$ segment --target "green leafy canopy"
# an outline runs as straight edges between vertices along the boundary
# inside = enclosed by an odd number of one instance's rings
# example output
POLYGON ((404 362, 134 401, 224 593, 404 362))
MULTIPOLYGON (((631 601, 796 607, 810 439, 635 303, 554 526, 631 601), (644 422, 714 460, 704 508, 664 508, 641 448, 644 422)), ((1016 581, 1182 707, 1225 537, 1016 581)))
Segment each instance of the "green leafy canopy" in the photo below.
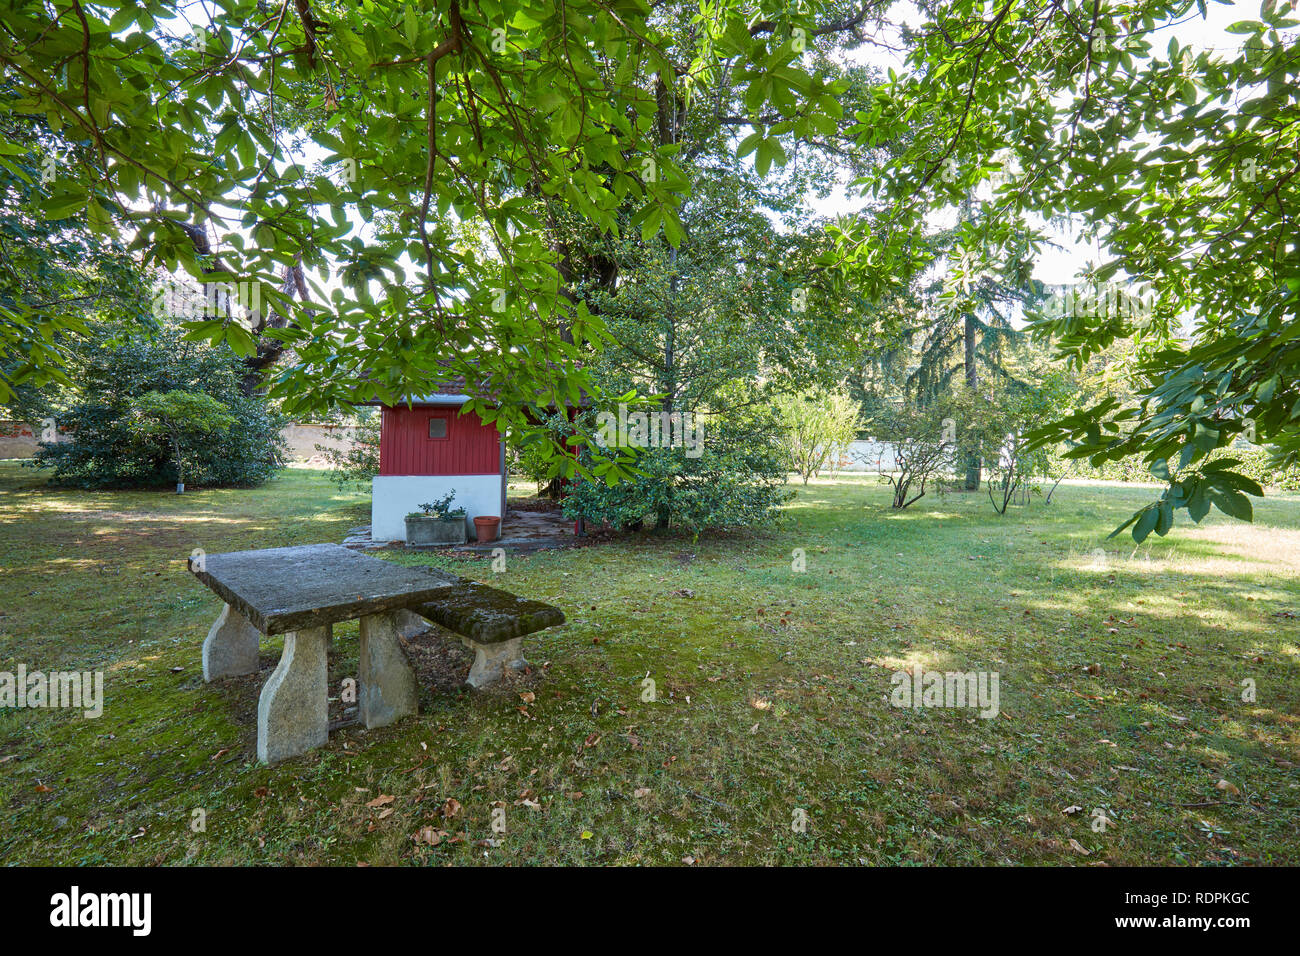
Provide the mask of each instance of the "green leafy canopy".
POLYGON ((924 236, 927 213, 977 197, 987 209, 964 247, 973 256, 995 264, 1015 241, 1055 218, 1070 222, 1108 255, 1082 278, 1094 283, 1143 284, 1152 291, 1150 313, 1111 309, 1042 315, 1037 331, 1054 338, 1060 356, 1081 364, 1119 338, 1134 337, 1139 345, 1132 375, 1141 392, 1132 405, 1105 402, 1035 432, 1038 444, 1071 443, 1095 464, 1142 454, 1156 477, 1172 482, 1166 494, 1131 520, 1135 538, 1168 532, 1180 507, 1200 521, 1210 505, 1247 520, 1256 483, 1205 457, 1241 437, 1275 447, 1280 464, 1300 457, 1300 253, 1294 216, 1300 197, 1300 24, 1290 0, 1268 0, 1229 30, 1243 41, 1240 49, 1192 49, 1178 40, 1178 24, 1208 13, 1206 0, 958 0, 930 8, 912 37, 907 70, 857 115, 859 135, 868 143, 906 142, 896 159, 861 183, 886 211, 882 220, 845 225, 836 255, 869 287, 884 292, 928 266, 924 236))
MULTIPOLYGON (((811 131, 839 112, 835 93, 799 67, 802 43, 819 4, 795 13, 785 2, 722 0, 695 9, 689 43, 669 46, 646 0, 364 0, 334 3, 216 0, 200 8, 170 0, 55 6, 36 0, 9 0, 0 37, 0 116, 38 118, 77 149, 65 159, 43 203, 50 221, 83 209, 94 232, 129 238, 143 265, 250 288, 263 309, 250 328, 221 314, 194 323, 191 334, 249 355, 270 339, 292 356, 270 374, 270 392, 293 415, 372 398, 398 403, 457 373, 494 401, 470 405, 505 431, 530 429, 523 405, 577 402, 585 383, 578 357, 606 340, 602 321, 566 293, 546 231, 556 214, 574 211, 607 233, 618 229, 617 209, 634 204, 629 227, 680 243, 677 148, 653 134, 658 95, 690 97, 696 84, 723 73, 743 94, 767 163, 782 158, 773 133, 811 131), (285 295, 283 271, 296 265, 338 278, 333 288, 310 281, 309 303, 285 295)), ((48 306, 17 300, 0 319, 35 329, 48 306)), ((0 165, 18 176, 28 146, 0 131, 0 165)))

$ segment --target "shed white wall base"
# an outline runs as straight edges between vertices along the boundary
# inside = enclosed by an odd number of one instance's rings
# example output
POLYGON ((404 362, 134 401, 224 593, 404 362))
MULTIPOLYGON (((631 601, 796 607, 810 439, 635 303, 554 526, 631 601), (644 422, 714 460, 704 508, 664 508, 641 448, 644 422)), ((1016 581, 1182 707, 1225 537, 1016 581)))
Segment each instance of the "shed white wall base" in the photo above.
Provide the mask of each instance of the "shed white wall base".
POLYGON ((467 535, 471 540, 475 538, 473 518, 481 515, 502 516, 502 477, 496 474, 459 476, 377 476, 372 479, 372 520, 371 537, 374 542, 406 541, 405 515, 418 511, 420 504, 435 501, 454 489, 456 494, 451 506, 466 508, 467 535))

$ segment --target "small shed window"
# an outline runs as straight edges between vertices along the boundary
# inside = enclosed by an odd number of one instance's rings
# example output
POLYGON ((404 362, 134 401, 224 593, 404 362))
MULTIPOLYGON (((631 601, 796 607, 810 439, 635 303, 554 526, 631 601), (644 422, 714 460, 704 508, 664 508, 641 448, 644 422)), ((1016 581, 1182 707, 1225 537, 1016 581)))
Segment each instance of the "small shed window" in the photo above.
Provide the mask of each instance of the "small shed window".
POLYGON ((440 415, 434 415, 429 418, 428 425, 428 437, 431 439, 438 439, 445 440, 448 436, 448 417, 440 415))

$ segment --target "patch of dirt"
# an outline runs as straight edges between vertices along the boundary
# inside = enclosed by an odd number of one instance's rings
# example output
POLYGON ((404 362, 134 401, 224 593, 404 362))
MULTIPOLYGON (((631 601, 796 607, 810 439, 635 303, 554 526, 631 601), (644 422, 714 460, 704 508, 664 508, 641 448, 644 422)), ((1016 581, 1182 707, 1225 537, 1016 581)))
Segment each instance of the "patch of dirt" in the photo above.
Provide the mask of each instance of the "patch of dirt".
MULTIPOLYGON (((434 624, 430 629, 403 641, 408 657, 416 671, 420 686, 434 695, 462 693, 468 689, 465 682, 474 658, 474 653, 462 644, 459 636, 434 624)), ((528 667, 521 671, 507 670, 500 681, 490 687, 472 690, 476 694, 513 696, 540 683, 542 670, 537 663, 530 662, 528 667)), ((524 652, 526 658, 529 651, 528 640, 524 638, 524 652)))
POLYGON ((465 690, 465 679, 473 662, 473 653, 461 643, 455 634, 440 628, 430 629, 402 641, 409 660, 416 672, 419 686, 434 696, 445 694, 454 695, 465 690))
POLYGON ((532 498, 516 498, 508 499, 507 506, 507 517, 509 511, 526 512, 538 512, 557 513, 562 509, 559 501, 543 498, 532 498))
MULTIPOLYGON (((230 748, 228 753, 222 756, 221 761, 230 762, 237 758, 255 762, 257 739, 257 712, 261 689, 271 675, 279 661, 279 652, 259 654, 259 670, 252 674, 222 678, 209 685, 218 690, 228 710, 230 721, 244 731, 240 736, 238 745, 230 748)), ((335 719, 335 702, 330 702, 330 719, 335 719)))
MULTIPOLYGON (((423 711, 431 697, 456 696, 469 690, 465 681, 473 661, 474 653, 462 644, 458 635, 434 625, 423 632, 401 642, 416 673, 423 711)), ((221 756, 224 763, 240 759, 256 761, 257 715, 260 693, 279 661, 278 653, 261 653, 257 673, 221 679, 212 686, 220 688, 232 722, 243 730, 239 744, 221 756)), ((356 702, 342 700, 341 690, 343 679, 356 677, 356 647, 340 647, 337 640, 331 645, 328 682, 329 694, 328 714, 331 732, 359 722, 356 702)), ((521 691, 536 687, 542 681, 542 668, 531 662, 523 672, 508 671, 496 685, 472 691, 476 694, 515 697, 521 691)))

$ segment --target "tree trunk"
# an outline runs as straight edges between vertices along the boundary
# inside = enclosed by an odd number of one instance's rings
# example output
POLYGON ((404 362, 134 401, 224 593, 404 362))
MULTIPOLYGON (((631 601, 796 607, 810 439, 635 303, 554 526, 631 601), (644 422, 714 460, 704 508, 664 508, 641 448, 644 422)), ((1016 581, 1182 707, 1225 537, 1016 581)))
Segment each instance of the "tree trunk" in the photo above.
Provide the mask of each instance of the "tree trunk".
MULTIPOLYGON (((668 253, 670 274, 669 279, 669 297, 664 357, 663 381, 666 395, 662 408, 670 414, 674 411, 676 382, 675 321, 679 283, 677 271, 678 250, 670 245, 668 253)), ((666 146, 676 142, 681 115, 675 89, 675 76, 666 81, 662 73, 657 76, 655 85, 656 105, 656 118, 660 146, 666 146)))
POLYGON ((178 493, 184 486, 183 460, 179 434, 178 432, 173 431, 171 438, 176 467, 177 467, 177 483, 178 493))
MULTIPOLYGON (((290 325, 288 317, 283 315, 273 306, 268 306, 268 315, 264 318, 262 326, 255 330, 256 353, 244 359, 245 371, 241 379, 241 393, 251 398, 262 387, 265 371, 279 361, 286 349, 286 344, 281 341, 264 337, 260 333, 267 328, 284 328, 290 325)), ((299 255, 295 265, 285 268, 280 293, 291 298, 296 291, 303 303, 307 301, 307 289, 299 255)))
MULTIPOLYGON (((663 381, 665 396, 662 406, 662 410, 671 414, 674 409, 674 397, 676 381, 675 357, 675 320, 671 313, 668 317, 666 332, 664 354, 663 381)), ((674 308, 676 291, 676 275, 670 279, 670 309, 674 308)), ((675 259, 675 255, 670 255, 670 260, 675 259)))
MULTIPOLYGON (((963 337, 964 341, 964 368, 966 384, 974 399, 979 384, 976 357, 976 325, 974 312, 967 312, 964 317, 963 337)), ((972 454, 968 457, 965 481, 966 490, 971 491, 978 490, 981 483, 982 470, 980 456, 972 454)))

